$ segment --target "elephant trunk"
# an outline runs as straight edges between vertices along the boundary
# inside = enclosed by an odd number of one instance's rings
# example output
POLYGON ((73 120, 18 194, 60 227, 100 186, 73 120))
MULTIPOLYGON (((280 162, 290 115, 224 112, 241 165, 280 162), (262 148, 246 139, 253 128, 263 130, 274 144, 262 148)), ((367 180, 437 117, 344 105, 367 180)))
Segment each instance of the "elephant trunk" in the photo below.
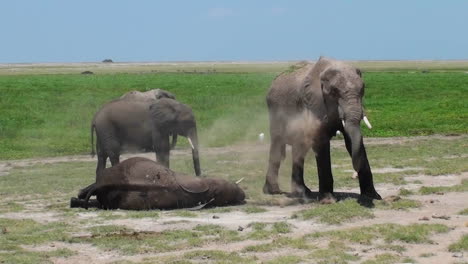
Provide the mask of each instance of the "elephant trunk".
POLYGON ((362 162, 362 149, 361 149, 363 144, 362 141, 362 135, 360 130, 359 123, 358 124, 354 124, 349 122, 347 122, 345 128, 346 133, 348 134, 351 142, 351 152, 353 167, 356 172, 359 172, 362 167, 361 160, 362 162))
POLYGON ((197 133, 196 128, 195 128, 188 134, 187 138, 190 144, 192 149, 193 163, 196 176, 200 176, 201 174, 200 164, 199 155, 199 145, 197 133))
POLYGON ((355 171, 359 172, 362 166, 361 162, 362 160, 362 151, 363 145, 362 140, 362 136, 360 128, 360 122, 363 115, 363 111, 362 106, 360 100, 351 100, 347 102, 347 105, 343 106, 344 112, 344 118, 343 125, 346 133, 349 135, 351 143, 351 153, 353 164, 355 171))

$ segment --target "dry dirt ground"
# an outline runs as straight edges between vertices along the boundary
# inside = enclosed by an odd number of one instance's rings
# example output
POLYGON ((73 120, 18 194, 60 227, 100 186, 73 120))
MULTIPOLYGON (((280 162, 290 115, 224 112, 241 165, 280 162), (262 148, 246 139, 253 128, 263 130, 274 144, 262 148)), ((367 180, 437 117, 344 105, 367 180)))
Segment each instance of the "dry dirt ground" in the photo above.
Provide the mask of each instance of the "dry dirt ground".
MULTIPOLYGON (((283 206, 260 206, 265 212, 249 213, 232 208, 226 212, 206 211, 197 211, 195 215, 186 216, 173 214, 169 211, 160 213, 158 218, 121 218, 109 220, 106 224, 125 226, 134 230, 158 232, 168 230, 191 229, 200 224, 213 224, 222 226, 230 230, 242 230, 248 232, 250 223, 255 222, 271 223, 286 222, 292 227, 291 231, 283 236, 298 238, 306 234, 334 230, 346 230, 356 227, 364 227, 379 224, 391 223, 405 225, 427 223, 439 223, 450 227, 449 232, 432 235, 431 239, 436 243, 402 243, 406 250, 396 254, 411 259, 416 263, 468 263, 468 252, 454 253, 447 250, 449 245, 458 241, 464 235, 468 235, 468 216, 459 214, 460 211, 468 207, 468 192, 448 192, 427 195, 412 194, 406 198, 422 202, 422 207, 405 210, 395 210, 373 209, 374 218, 356 220, 335 225, 321 222, 315 219, 305 219, 293 217, 297 212, 317 206, 317 203, 294 204, 283 206)), ((119 261, 128 261, 139 262, 149 258, 154 259, 169 256, 178 256, 194 250, 218 250, 226 252, 236 252, 242 255, 254 255, 259 263, 273 260, 282 255, 304 256, 308 254, 307 250, 280 248, 267 252, 244 253, 244 247, 271 242, 271 238, 263 240, 246 239, 241 241, 222 243, 208 243, 198 247, 160 253, 149 253, 133 255, 125 255, 115 250, 105 250, 86 243, 53 242, 34 246, 25 246, 28 250, 45 252, 62 248, 67 248, 77 253, 68 257, 51 258, 54 263, 109 263, 119 261)), ((416 192, 423 186, 453 186, 468 178, 468 171, 458 174, 434 176, 420 174, 406 177, 407 183, 405 189, 416 192)), ((26 205, 24 211, 0 213, 0 218, 21 219, 32 219, 41 223, 65 221, 61 214, 47 210, 44 206, 26 205)), ((51 164, 59 162, 94 161, 92 157, 83 155, 51 158, 4 161, 0 161, 0 177, 8 174, 12 167, 25 167, 37 164, 51 164)), ((349 263, 359 263, 389 251, 372 245, 359 245, 354 244, 346 251, 350 254, 361 257, 356 261, 349 261, 349 263)), ((237 146, 221 148, 210 148, 203 151, 203 155, 217 155, 234 151, 267 153, 267 144, 249 146, 237 146)), ((366 144, 405 144, 417 141, 428 137, 405 138, 366 139, 366 144)), ((399 195, 401 186, 383 183, 376 186, 383 198, 399 195)), ((95 210, 76 214, 81 222, 90 221, 83 226, 93 226, 93 220, 99 215, 95 210)), ((374 170, 397 172, 408 168, 374 168, 374 170)), ((171 155, 190 155, 186 151, 176 150, 171 155)), ((86 236, 90 233, 85 230, 72 235, 77 236, 86 236)), ((341 191, 359 193, 357 188, 339 190, 341 191)), ((138 154, 154 159, 154 154, 138 154)), ((333 146, 341 146, 342 142, 334 141, 333 146)), ((126 154, 122 159, 134 155, 126 154)), ((202 258, 201 263, 210 261, 202 258)), ((443 136, 433 136, 434 140, 443 136)), ((316 263, 309 260, 304 263, 316 263)))

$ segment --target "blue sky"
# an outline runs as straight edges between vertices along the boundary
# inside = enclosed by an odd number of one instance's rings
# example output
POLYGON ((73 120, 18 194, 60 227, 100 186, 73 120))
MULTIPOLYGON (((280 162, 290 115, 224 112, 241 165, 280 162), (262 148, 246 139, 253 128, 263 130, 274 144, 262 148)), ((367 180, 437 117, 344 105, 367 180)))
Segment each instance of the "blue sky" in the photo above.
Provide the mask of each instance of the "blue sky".
POLYGON ((114 0, 82 0, 78 1, 52 0, 2 0, 0 4, 0 63, 21 62, 78 62, 99 61, 108 58, 118 61, 192 61, 287 60, 316 59, 320 54, 341 59, 378 60, 385 59, 399 60, 432 59, 468 59, 468 0, 439 1, 425 0, 399 0, 387 1, 365 0, 329 0, 325 1, 301 0, 237 0, 225 1, 133 0, 124 1, 114 0))

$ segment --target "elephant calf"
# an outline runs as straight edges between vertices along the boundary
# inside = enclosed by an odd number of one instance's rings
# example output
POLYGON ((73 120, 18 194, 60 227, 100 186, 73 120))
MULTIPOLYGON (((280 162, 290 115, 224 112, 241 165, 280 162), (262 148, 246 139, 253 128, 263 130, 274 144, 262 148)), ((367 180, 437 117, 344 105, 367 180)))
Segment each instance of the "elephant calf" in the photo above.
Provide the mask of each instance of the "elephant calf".
POLYGON ((90 185, 81 191, 77 198, 72 198, 69 206, 88 208, 89 200, 92 195, 96 195, 97 199, 96 206, 105 209, 147 210, 154 209, 168 209, 194 207, 200 204, 209 203, 209 206, 221 206, 239 204, 244 203, 245 195, 242 189, 236 184, 223 179, 203 178, 189 176, 177 173, 154 161, 140 157, 135 157, 126 160, 115 166, 106 169, 97 177, 96 182, 90 185))

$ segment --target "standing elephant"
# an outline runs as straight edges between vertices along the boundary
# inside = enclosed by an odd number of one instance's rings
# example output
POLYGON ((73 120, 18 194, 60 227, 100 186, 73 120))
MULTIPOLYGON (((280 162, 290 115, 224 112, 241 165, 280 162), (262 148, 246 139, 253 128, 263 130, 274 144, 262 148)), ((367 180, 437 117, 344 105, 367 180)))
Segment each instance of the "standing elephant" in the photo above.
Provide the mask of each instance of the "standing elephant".
POLYGON ((276 194, 281 193, 278 183, 278 172, 281 161, 285 155, 285 144, 292 145, 292 196, 309 198, 313 196, 309 188, 305 185, 303 177, 305 156, 311 147, 314 152, 317 164, 319 183, 319 200, 323 203, 328 203, 336 201, 333 195, 333 180, 330 156, 330 139, 339 131, 343 132, 346 148, 351 157, 354 170, 358 172, 361 198, 382 199, 374 188, 372 172, 367 157, 360 128, 360 121, 364 119, 368 123, 363 110, 362 99, 364 95, 364 83, 362 79, 360 70, 343 62, 321 57, 315 64, 303 63, 290 72, 286 72, 278 76, 273 82, 266 98, 269 111, 271 140, 268 169, 263 192, 269 194, 276 194))
POLYGON ((97 176, 106 166, 107 157, 110 159, 112 166, 118 164, 122 148, 127 147, 134 147, 154 150, 156 153, 157 160, 167 167, 169 167, 169 134, 186 136, 191 145, 195 172, 197 176, 201 175, 198 148, 198 138, 195 118, 190 107, 175 100, 166 98, 150 101, 152 102, 118 99, 110 102, 103 106, 95 115, 92 122, 91 131, 91 142, 93 146, 93 132, 96 132, 96 150, 98 157, 98 161, 96 171, 97 176))
POLYGON ((98 203, 95 206, 106 209, 146 210, 155 209, 167 209, 191 207, 207 203, 211 206, 223 206, 243 203, 245 198, 243 190, 235 183, 222 179, 193 177, 175 172, 154 161, 140 157, 135 157, 126 160, 119 164, 110 168, 106 168, 96 177, 96 182, 83 189, 79 194, 77 198, 71 198, 70 207, 81 207, 88 208, 89 197, 96 194, 98 203))

